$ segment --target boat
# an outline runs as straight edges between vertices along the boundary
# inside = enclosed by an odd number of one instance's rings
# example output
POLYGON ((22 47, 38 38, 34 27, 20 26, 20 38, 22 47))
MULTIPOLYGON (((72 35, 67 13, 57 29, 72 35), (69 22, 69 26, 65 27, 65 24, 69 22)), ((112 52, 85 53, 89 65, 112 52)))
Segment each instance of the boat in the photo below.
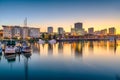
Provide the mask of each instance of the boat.
POLYGON ((47 41, 51 44, 57 43, 56 42, 56 40, 54 39, 47 41))
POLYGON ((45 42, 45 41, 41 39, 40 38, 38 43, 40 44, 44 44, 45 42))
POLYGON ((6 55, 7 54, 4 55, 8 62, 15 62, 16 58, 16 54, 6 55))
POLYGON ((31 53, 27 53, 23 55, 27 58, 30 58, 32 54, 31 53))
POLYGON ((4 50, 5 54, 15 54, 16 53, 15 50, 15 43, 16 45, 15 41, 11 40, 9 40, 9 42, 8 40, 5 48, 5 52, 4 50))
POLYGON ((22 52, 25 53, 31 53, 31 48, 28 46, 23 46, 22 48, 22 52))
POLYGON ((17 53, 21 53, 22 52, 22 48, 20 43, 16 43, 15 52, 17 53))
POLYGON ((17 53, 21 53, 22 51, 22 47, 20 46, 16 46, 15 51, 17 53))
POLYGON ((31 48, 25 41, 22 45, 22 47, 21 52, 24 53, 31 53, 31 48))

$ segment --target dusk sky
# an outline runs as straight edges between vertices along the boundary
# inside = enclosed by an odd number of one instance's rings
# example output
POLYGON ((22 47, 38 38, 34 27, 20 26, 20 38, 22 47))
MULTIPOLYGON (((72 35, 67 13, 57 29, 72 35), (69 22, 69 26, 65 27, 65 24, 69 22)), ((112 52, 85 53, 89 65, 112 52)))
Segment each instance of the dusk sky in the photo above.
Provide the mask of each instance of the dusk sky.
POLYGON ((87 31, 87 28, 92 27, 94 27, 96 31, 97 30, 98 30, 111 27, 116 27, 117 29, 117 33, 120 32, 120 0, 0 0, 0 26, 3 25, 18 25, 23 26, 23 23, 26 16, 28 19, 28 26, 33 27, 37 27, 41 28, 41 31, 45 31, 46 30, 48 26, 53 26, 55 31, 57 30, 57 27, 62 27, 66 30, 64 31, 70 31, 70 28, 73 27, 75 22, 83 22, 83 26, 87 31))

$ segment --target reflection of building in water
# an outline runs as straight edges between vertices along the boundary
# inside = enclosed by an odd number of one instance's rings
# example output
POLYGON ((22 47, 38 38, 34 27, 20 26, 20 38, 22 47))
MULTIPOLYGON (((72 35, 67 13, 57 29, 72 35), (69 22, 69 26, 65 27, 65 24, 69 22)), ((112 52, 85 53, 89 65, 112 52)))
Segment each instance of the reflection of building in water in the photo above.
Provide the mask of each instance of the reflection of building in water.
POLYGON ((107 41, 103 41, 104 47, 106 50, 107 48, 107 41))
POLYGON ((32 53, 25 53, 24 56, 24 64, 25 76, 25 80, 28 80, 28 72, 29 70, 28 67, 29 69, 28 64, 28 59, 30 58, 31 54, 32 53))
POLYGON ((114 53, 116 53, 117 46, 117 42, 115 40, 114 42, 114 53))
POLYGON ((33 53, 40 54, 40 45, 38 43, 34 43, 32 46, 32 49, 33 53))
POLYGON ((71 54, 75 54, 74 53, 76 47, 76 43, 74 42, 73 42, 71 44, 71 54))
POLYGON ((45 44, 41 44, 43 49, 45 48, 45 44))
POLYGON ((94 50, 94 46, 93 41, 89 41, 88 47, 89 49, 89 51, 93 52, 94 50))
POLYGON ((63 53, 63 42, 59 42, 58 45, 58 53, 61 53, 59 54, 63 53))
POLYGON ((52 55, 53 53, 53 45, 52 44, 48 44, 48 55, 52 55))
POLYGON ((77 42, 73 43, 73 44, 71 48, 75 49, 74 50, 75 57, 82 57, 83 53, 83 43, 81 42, 77 42))
POLYGON ((99 44, 100 48, 101 46, 102 48, 107 50, 107 41, 100 41, 99 44))
POLYGON ((95 41, 94 43, 95 47, 99 47, 104 49, 107 50, 107 41, 95 41))
POLYGON ((115 51, 113 52, 116 53, 117 46, 117 42, 115 41, 110 42, 112 41, 108 42, 108 46, 109 50, 115 51))

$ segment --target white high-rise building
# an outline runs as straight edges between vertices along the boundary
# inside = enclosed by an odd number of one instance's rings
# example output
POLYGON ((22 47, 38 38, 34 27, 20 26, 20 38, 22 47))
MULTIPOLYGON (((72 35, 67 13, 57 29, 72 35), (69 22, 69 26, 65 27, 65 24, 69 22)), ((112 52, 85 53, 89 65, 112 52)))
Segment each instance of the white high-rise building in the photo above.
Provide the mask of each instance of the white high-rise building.
POLYGON ((29 28, 27 27, 23 27, 22 30, 22 38, 25 39, 28 37, 29 37, 29 28))
POLYGON ((2 26, 3 28, 3 38, 12 38, 13 36, 13 27, 11 26, 2 26))
POLYGON ((39 38, 40 36, 40 28, 29 28, 29 37, 34 38, 39 38))
POLYGON ((22 28, 19 26, 14 26, 13 29, 13 37, 21 37, 22 35, 22 28))

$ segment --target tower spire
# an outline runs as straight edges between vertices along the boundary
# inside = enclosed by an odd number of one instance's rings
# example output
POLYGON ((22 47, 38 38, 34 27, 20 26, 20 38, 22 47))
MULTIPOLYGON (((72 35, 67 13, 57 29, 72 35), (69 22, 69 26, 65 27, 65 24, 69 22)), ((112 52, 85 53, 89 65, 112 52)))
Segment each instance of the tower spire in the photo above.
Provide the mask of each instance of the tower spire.
POLYGON ((24 21, 24 27, 27 27, 27 16, 24 21))

